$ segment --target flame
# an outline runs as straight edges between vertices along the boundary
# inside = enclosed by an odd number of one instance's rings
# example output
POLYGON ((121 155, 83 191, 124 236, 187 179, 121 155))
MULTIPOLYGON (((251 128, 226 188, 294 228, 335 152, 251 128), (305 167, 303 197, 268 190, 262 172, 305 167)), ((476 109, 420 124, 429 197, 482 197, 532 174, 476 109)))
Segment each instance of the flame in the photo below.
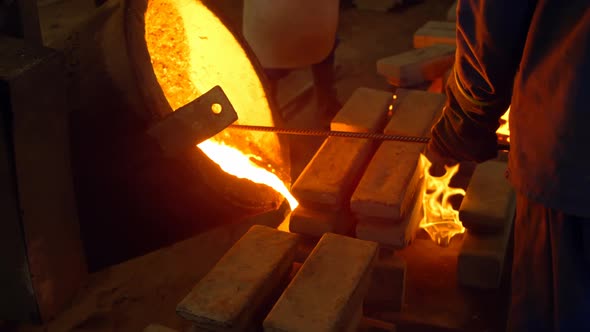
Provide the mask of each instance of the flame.
MULTIPOLYGON (((173 109, 177 109, 190 102, 218 84, 222 87, 238 114, 240 124, 274 125, 270 108, 265 91, 252 64, 241 45, 215 14, 208 9, 200 0, 148 0, 148 7, 145 14, 145 38, 155 75, 169 104, 173 109)), ((269 159, 281 157, 281 147, 275 134, 263 133, 253 133, 247 139, 241 138, 238 142, 224 131, 197 146, 224 171, 234 176, 271 187, 286 198, 292 210, 299 205, 288 189, 286 185, 274 172, 271 166, 267 168, 262 167, 252 160, 263 161, 261 157, 253 154, 248 147, 254 143, 259 147, 263 147, 269 159)), ((274 160, 265 160, 264 164, 270 164, 274 160)))
POLYGON ((451 240, 455 235, 464 233, 465 229, 459 219, 459 212, 453 208, 449 200, 453 195, 465 195, 465 190, 458 188, 448 187, 452 177, 459 171, 459 164, 449 167, 445 165, 445 174, 439 177, 433 176, 429 173, 432 163, 422 154, 420 160, 424 174, 424 184, 423 204, 424 216, 420 223, 420 227, 426 231, 434 242, 440 245, 445 246, 449 244, 451 240))
POLYGON ((260 160, 262 158, 252 155, 247 155, 237 149, 220 142, 210 139, 199 144, 198 147, 216 163, 227 173, 235 176, 239 178, 248 179, 256 183, 263 184, 268 186, 274 189, 286 198, 292 210, 298 206, 298 202, 292 195, 284 183, 280 180, 278 176, 262 168, 252 161, 252 159, 260 160))
MULTIPOLYGON (((426 231, 434 242, 440 245, 447 246, 455 235, 464 233, 465 229, 462 224, 459 218, 459 212, 453 208, 449 200, 453 195, 465 195, 465 190, 458 188, 454 188, 448 187, 452 178, 459 170, 459 164, 451 167, 445 166, 445 174, 439 177, 431 176, 430 171, 432 164, 424 155, 421 155, 421 161, 424 172, 424 189, 423 204, 424 216, 419 226, 426 231)), ((496 133, 505 137, 507 142, 510 142, 509 116, 510 112, 510 106, 501 118, 501 124, 496 133)))
POLYGON ((510 143, 510 137, 509 120, 510 106, 501 118, 501 124, 496 133, 503 136, 506 136, 506 141, 510 143))

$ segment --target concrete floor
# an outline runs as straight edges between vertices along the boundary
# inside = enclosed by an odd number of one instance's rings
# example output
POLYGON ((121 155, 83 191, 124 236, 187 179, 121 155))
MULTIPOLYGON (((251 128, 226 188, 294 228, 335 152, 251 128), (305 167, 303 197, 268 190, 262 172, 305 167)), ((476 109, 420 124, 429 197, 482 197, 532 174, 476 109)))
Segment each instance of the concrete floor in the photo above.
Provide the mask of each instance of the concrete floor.
MULTIPOLYGON (((44 327, 26 325, 18 326, 0 325, 1 331, 49 331, 140 331, 150 323, 160 323, 179 330, 187 328, 188 324, 175 314, 175 306, 190 289, 215 263, 232 244, 254 223, 274 225, 282 218, 281 213, 248 220, 242 223, 222 227, 203 232, 187 240, 93 274, 75 300, 71 308, 44 327)), ((382 57, 399 53, 411 48, 413 32, 428 20, 443 20, 453 0, 426 0, 420 3, 401 10, 386 13, 364 12, 351 8, 344 8, 341 13, 339 32, 341 43, 335 55, 340 72, 336 87, 340 101, 344 102, 358 86, 386 90, 390 89, 384 79, 376 74, 375 61, 382 57)), ((306 138, 291 142, 294 175, 298 174, 315 152, 321 141, 316 138, 306 138)), ((287 125, 295 127, 314 127, 322 125, 311 98, 292 106, 295 115, 287 125)), ((234 26, 240 26, 240 1, 230 0, 220 0, 215 3, 222 8, 234 26)), ((481 330, 494 330, 481 325, 481 330)), ((389 315, 383 314, 381 318, 387 319, 389 315)))

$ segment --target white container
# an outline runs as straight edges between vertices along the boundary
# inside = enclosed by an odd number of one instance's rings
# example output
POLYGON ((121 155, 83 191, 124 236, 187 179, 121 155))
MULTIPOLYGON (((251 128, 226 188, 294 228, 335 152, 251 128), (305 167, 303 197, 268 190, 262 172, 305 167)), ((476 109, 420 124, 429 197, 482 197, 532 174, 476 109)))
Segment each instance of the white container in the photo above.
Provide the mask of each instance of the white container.
POLYGON ((328 56, 334 45, 338 23, 339 9, 339 0, 244 0, 243 23, 243 32, 247 41, 259 60, 262 66, 266 68, 298 68, 320 62, 328 56))

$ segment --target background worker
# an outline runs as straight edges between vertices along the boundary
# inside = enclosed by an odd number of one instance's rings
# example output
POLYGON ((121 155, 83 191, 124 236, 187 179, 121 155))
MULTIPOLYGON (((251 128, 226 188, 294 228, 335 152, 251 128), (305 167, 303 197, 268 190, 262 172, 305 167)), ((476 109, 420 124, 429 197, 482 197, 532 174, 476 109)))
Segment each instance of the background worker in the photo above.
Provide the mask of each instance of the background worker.
POLYGON ((244 0, 243 21, 243 34, 264 69, 271 86, 271 96, 276 98, 276 83, 291 70, 311 66, 313 75, 314 89, 319 111, 330 117, 336 113, 340 108, 334 88, 334 53, 337 45, 336 34, 338 25, 339 9, 339 0, 244 0))

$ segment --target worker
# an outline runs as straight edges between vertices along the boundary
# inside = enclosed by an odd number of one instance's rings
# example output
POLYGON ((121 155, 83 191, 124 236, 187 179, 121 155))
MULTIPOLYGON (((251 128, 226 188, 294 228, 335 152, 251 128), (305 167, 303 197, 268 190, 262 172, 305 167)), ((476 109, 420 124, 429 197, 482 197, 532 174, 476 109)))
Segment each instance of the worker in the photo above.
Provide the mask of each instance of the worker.
MULTIPOLYGON (((323 60, 317 63, 312 64, 311 68, 314 90, 314 95, 316 99, 316 106, 321 114, 331 119, 340 109, 342 105, 340 103, 334 86, 335 82, 335 51, 338 44, 338 38, 328 56, 323 60)), ((277 98, 277 93, 279 80, 285 77, 293 70, 298 68, 263 68, 264 72, 269 83, 269 91, 272 98, 277 98)))
POLYGON ((590 128, 590 108, 587 97, 590 92, 590 0, 459 0, 457 8, 457 47, 454 70, 446 86, 448 100, 441 117, 432 129, 432 139, 428 146, 427 155, 434 164, 462 161, 482 162, 496 157, 497 140, 496 135, 500 117, 510 105, 510 150, 506 176, 517 192, 514 232, 514 254, 511 283, 512 291, 507 331, 590 331, 590 128))
POLYGON ((329 117, 335 114, 340 108, 334 88, 334 53, 338 43, 336 37, 339 14, 339 0, 297 0, 245 0, 243 14, 243 34, 263 68, 270 84, 270 93, 272 97, 276 97, 276 85, 281 78, 288 74, 291 70, 311 66, 315 93, 318 109, 325 115, 329 117))

